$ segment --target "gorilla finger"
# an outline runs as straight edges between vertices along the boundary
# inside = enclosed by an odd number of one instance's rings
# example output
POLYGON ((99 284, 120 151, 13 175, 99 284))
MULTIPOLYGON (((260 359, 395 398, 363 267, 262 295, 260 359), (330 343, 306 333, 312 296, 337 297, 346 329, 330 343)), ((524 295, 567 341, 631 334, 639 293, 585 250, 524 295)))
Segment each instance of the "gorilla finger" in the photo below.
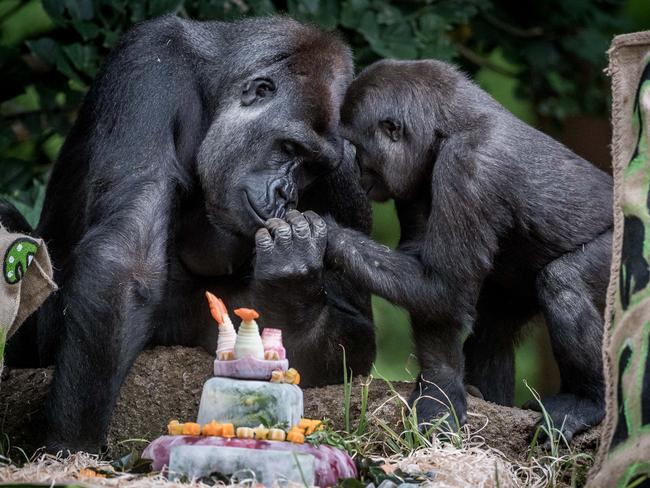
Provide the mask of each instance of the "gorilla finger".
POLYGON ((256 248, 263 251, 267 251, 273 248, 274 245, 273 240, 269 232, 266 228, 259 228, 255 235, 255 240, 256 248))
POLYGON ((285 220, 289 222, 291 222, 291 220, 296 218, 302 216, 301 212, 295 209, 291 209, 286 212, 285 216, 285 220))
POLYGON ((311 231, 310 224, 306 218, 300 212, 291 210, 293 211, 288 212, 286 218, 287 222, 291 225, 293 233, 296 237, 300 238, 304 238, 309 237, 311 231))
POLYGON ((322 218, 316 213, 310 210, 308 210, 303 214, 305 219, 309 222, 311 229, 312 235, 316 237, 324 237, 327 233, 327 225, 324 219, 322 218))
POLYGON ((275 244, 285 245, 291 241, 291 227, 288 223, 283 220, 275 218, 267 220, 266 227, 272 236, 274 240, 275 244))
POLYGON ((274 233, 276 229, 286 224, 286 223, 283 219, 277 218, 274 217, 269 219, 264 223, 264 227, 270 231, 272 235, 274 233))

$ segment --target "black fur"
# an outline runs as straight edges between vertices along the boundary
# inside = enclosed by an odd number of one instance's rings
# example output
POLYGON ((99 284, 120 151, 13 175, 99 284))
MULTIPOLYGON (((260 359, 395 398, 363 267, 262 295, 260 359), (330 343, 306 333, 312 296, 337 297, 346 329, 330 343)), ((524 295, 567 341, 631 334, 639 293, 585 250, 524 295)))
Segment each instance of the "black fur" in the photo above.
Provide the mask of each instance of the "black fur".
POLYGON ((465 420, 466 405, 463 381, 478 387, 487 400, 511 405, 514 393, 514 343, 521 326, 539 311, 545 316, 562 379, 561 393, 544 401, 558 427, 565 423, 567 437, 601 420, 604 412, 601 355, 602 316, 610 263, 612 216, 612 178, 547 136, 521 122, 451 66, 437 61, 381 61, 364 70, 348 89, 342 112, 342 132, 355 144, 364 185, 373 199, 395 198, 403 235, 396 253, 355 232, 329 223, 327 259, 355 278, 357 284, 410 310, 422 379, 412 399, 425 395, 418 403, 418 413, 425 421, 447 410, 447 395, 461 422, 465 420))
MULTIPOLYGON (((22 365, 57 364, 47 407, 49 422, 47 447, 96 450, 103 441, 120 386, 137 354, 147 345, 162 344, 200 345, 213 352, 216 344, 216 330, 203 297, 206 288, 223 297, 228 307, 253 306, 261 312, 261 325, 283 328, 289 358, 308 386, 342 381, 342 344, 356 373, 368 373, 375 351, 369 296, 322 264, 326 239, 323 221, 314 213, 286 212, 294 208, 311 209, 367 232, 370 224, 370 205, 358 182, 353 157, 343 160, 344 144, 338 132, 340 104, 354 71, 349 49, 333 35, 282 17, 244 20, 232 23, 186 21, 170 16, 140 24, 126 34, 108 58, 87 96, 53 171, 36 234, 47 241, 60 288, 9 346, 9 359, 22 365), (270 220, 271 233, 259 236, 256 250, 254 235, 268 218, 286 216, 289 222, 270 220)), ((2 221, 16 214, 3 206, 2 221)))

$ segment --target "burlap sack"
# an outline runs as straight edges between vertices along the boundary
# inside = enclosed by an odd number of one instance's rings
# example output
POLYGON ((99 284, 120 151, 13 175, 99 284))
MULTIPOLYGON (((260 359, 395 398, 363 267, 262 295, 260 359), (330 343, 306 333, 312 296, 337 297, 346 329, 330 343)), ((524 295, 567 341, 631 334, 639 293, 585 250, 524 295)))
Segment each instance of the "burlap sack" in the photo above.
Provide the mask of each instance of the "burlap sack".
POLYGON ((36 310, 56 287, 52 279, 52 268, 46 247, 42 240, 19 234, 11 233, 0 225, 0 274, 0 373, 2 369, 2 361, 6 340, 11 337, 28 316, 36 310))
POLYGON ((608 291, 603 354, 605 367, 607 411, 600 449, 588 487, 604 487, 650 486, 650 384, 650 363, 648 355, 650 334, 650 150, 648 143, 650 136, 650 31, 615 37, 609 52, 613 91, 613 107, 612 111, 613 139, 614 210, 615 214, 613 255, 610 284, 608 291))

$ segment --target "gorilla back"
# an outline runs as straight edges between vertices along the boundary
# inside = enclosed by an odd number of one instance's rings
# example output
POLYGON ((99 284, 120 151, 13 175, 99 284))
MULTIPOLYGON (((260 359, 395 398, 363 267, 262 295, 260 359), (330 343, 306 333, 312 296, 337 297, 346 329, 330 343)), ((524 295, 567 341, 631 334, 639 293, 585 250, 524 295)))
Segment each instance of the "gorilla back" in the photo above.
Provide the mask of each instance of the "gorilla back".
POLYGON ((355 351, 355 372, 367 372, 375 354, 368 296, 322 265, 324 223, 316 213, 290 212, 283 230, 271 233, 256 253, 254 235, 268 218, 284 218, 287 211, 306 206, 317 212, 328 212, 338 220, 367 233, 370 221, 369 204, 357 180, 353 160, 343 160, 343 139, 338 135, 339 107, 354 70, 349 50, 337 37, 286 18, 249 19, 233 23, 201 23, 168 16, 138 25, 125 35, 109 56, 85 100, 53 170, 37 234, 47 240, 61 289, 9 346, 13 363, 56 364, 57 369, 48 401, 48 447, 93 450, 102 444, 121 384, 138 352, 148 344, 202 345, 213 351, 216 334, 202 297, 206 288, 223 296, 230 306, 253 305, 261 310, 266 325, 283 328, 288 348, 308 385, 338 381, 342 378, 340 344, 355 351), (335 195, 338 190, 347 195, 345 201, 335 195))
POLYGON ((435 60, 409 61, 382 60, 365 69, 348 88, 342 114, 342 131, 356 147, 364 185, 373 199, 394 198, 401 226, 400 248, 395 252, 333 224, 328 229, 328 255, 360 285, 410 310, 421 371, 421 383, 411 399, 418 400, 418 416, 426 421, 452 409, 462 424, 466 414, 465 382, 479 388, 486 400, 511 405, 514 398, 514 346, 522 327, 534 314, 544 314, 561 377, 561 391, 543 401, 556 427, 563 426, 565 438, 600 422, 604 414, 601 352, 604 299, 609 276, 612 229, 612 178, 557 142, 519 120, 452 66, 435 60))

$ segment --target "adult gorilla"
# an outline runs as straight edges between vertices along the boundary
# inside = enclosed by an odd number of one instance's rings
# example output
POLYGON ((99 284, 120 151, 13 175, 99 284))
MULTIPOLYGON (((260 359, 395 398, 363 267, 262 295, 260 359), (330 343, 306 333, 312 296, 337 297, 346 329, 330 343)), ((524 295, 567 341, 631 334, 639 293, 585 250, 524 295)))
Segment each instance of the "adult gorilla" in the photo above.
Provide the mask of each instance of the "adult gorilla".
MULTIPOLYGON (((47 240, 60 288, 10 345, 9 362, 15 365, 56 364, 57 368, 48 401, 48 448, 95 450, 104 442, 110 417, 125 375, 143 347, 153 344, 201 345, 213 352, 217 334, 204 299, 205 289, 223 297, 230 307, 253 306, 260 309, 264 325, 283 328, 290 360, 309 386, 342 380, 341 344, 346 348, 354 372, 367 373, 375 352, 368 296, 323 267, 326 227, 316 212, 298 213, 295 208, 331 213, 339 222, 367 231, 370 222, 369 203, 358 184, 352 157, 344 158, 344 143, 337 131, 340 103, 354 73, 350 51, 337 37, 286 18, 249 19, 232 23, 188 21, 169 16, 140 24, 125 35, 109 57, 86 98, 51 175, 42 217, 35 233, 47 240)), ((12 221, 14 210, 4 206, 3 221, 12 221)))

